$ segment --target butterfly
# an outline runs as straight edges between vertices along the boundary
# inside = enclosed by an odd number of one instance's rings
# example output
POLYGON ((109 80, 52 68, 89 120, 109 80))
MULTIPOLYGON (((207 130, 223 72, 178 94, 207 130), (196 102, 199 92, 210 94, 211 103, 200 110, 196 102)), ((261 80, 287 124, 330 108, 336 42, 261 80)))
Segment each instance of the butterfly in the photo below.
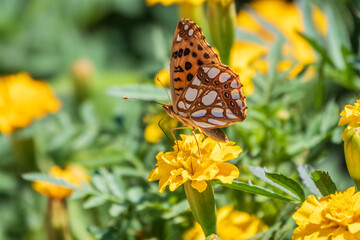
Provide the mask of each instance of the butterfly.
POLYGON ((163 107, 170 116, 185 124, 184 128, 189 127, 193 129, 193 134, 196 129, 217 141, 225 142, 229 141, 224 132, 220 129, 231 124, 245 120, 247 107, 245 101, 245 97, 241 90, 243 86, 239 80, 239 76, 228 66, 222 64, 218 56, 213 49, 206 41, 201 29, 192 20, 183 18, 178 24, 173 39, 171 52, 170 69, 171 105, 164 105, 163 107))

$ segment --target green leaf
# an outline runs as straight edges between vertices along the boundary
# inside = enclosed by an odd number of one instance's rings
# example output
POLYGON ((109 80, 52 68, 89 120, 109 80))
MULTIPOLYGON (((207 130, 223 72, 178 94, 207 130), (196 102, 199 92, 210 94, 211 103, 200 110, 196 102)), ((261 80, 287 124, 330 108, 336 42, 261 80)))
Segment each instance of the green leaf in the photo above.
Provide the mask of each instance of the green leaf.
POLYGON ((300 165, 297 170, 298 170, 300 178, 302 179, 302 181, 309 190, 312 193, 317 196, 320 196, 321 194, 316 186, 312 180, 310 176, 311 176, 311 167, 308 165, 300 165))
POLYGON ((273 181, 274 182, 287 189, 293 193, 302 201, 306 200, 305 199, 305 194, 303 189, 301 185, 296 181, 282 174, 272 173, 265 172, 266 177, 273 181))
POLYGON ((297 205, 301 205, 297 199, 290 198, 275 192, 266 189, 262 187, 234 180, 232 184, 229 184, 223 183, 218 180, 213 180, 212 182, 217 184, 231 188, 238 190, 244 191, 250 193, 261 195, 263 196, 277 199, 293 203, 297 205))
POLYGON ((53 177, 48 174, 40 173, 27 173, 22 175, 22 176, 25 180, 32 181, 43 181, 57 185, 65 188, 69 188, 75 190, 80 189, 79 187, 72 184, 62 179, 60 179, 53 177))
POLYGON ((106 198, 103 197, 105 196, 100 195, 99 196, 95 196, 91 197, 84 203, 83 207, 86 209, 92 208, 95 207, 102 205, 106 202, 106 198))
POLYGON ((147 85, 141 84, 143 85, 127 85, 119 87, 112 87, 107 90, 107 94, 117 97, 121 97, 121 98, 125 96, 134 98, 138 98, 146 100, 164 101, 169 99, 168 98, 165 89, 157 87, 154 85, 147 85))
POLYGON ((250 166, 247 168, 257 177, 266 182, 272 186, 279 189, 279 190, 283 191, 288 194, 294 197, 296 197, 298 196, 291 191, 286 188, 275 182, 270 179, 265 175, 267 171, 268 170, 262 167, 258 167, 250 166))
POLYGON ((319 190, 323 196, 326 196, 335 193, 337 190, 335 183, 332 180, 330 176, 327 172, 323 171, 317 171, 319 170, 312 172, 312 179, 319 190))

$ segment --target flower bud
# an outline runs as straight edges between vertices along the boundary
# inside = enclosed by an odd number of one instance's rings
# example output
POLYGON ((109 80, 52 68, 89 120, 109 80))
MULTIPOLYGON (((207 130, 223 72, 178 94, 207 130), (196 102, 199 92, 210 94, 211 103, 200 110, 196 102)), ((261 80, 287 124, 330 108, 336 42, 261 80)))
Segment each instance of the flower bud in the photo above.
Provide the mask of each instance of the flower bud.
POLYGON ((347 127, 344 142, 344 149, 346 162, 349 174, 355 183, 358 189, 360 189, 360 128, 357 128, 347 127))

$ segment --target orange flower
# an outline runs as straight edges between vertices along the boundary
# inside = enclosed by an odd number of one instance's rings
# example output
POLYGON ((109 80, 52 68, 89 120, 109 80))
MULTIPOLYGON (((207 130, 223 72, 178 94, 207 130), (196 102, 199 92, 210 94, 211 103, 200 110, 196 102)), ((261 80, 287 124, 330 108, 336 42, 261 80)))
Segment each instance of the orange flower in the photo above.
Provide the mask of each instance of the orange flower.
POLYGON ((35 119, 39 118, 51 112, 55 112, 59 110, 61 105, 60 101, 55 97, 50 87, 46 82, 34 80, 26 73, 20 73, 16 74, 0 77, 0 133, 9 134, 17 128, 26 127, 35 119))
MULTIPOLYGON (((76 186, 81 186, 81 181, 89 182, 90 179, 85 170, 81 166, 75 165, 69 165, 66 169, 62 169, 58 166, 54 166, 50 169, 49 174, 53 177, 57 178, 62 179, 76 186)), ((38 192, 50 198, 61 199, 67 198, 69 196, 73 193, 73 190, 55 185, 47 182, 41 181, 37 181, 33 183, 33 188, 38 192)))

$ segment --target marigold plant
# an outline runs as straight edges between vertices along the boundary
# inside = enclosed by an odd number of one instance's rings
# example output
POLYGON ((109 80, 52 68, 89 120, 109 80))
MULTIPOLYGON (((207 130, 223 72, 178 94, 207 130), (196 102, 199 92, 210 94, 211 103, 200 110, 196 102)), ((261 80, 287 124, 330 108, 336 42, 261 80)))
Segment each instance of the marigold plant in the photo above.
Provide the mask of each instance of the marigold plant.
POLYGON ((292 238, 293 240, 302 239, 336 239, 340 240, 351 239, 360 239, 360 192, 355 193, 355 187, 352 187, 347 190, 324 197, 317 198, 311 194, 298 210, 294 213, 293 218, 299 226, 295 230, 292 238))
MULTIPOLYGON (((53 177, 57 178, 62 179, 76 186, 81 186, 81 181, 89 182, 90 178, 82 167, 77 165, 71 165, 64 169, 63 169, 58 166, 54 166, 50 168, 49 174, 53 177)), ((72 194, 74 190, 55 185, 47 182, 39 181, 33 182, 33 188, 38 192, 50 198, 58 199, 62 199, 66 198, 72 194)))
POLYGON ((60 101, 55 97, 49 85, 45 82, 32 79, 30 75, 26 73, 20 73, 1 77, 0 78, 0 133, 9 134, 17 128, 27 127, 34 119, 42 117, 48 113, 52 113, 58 111, 61 105, 60 101))
POLYGON ((220 143, 210 138, 205 138, 201 135, 196 133, 197 143, 194 135, 181 135, 182 140, 178 140, 178 145, 173 146, 174 151, 165 153, 161 152, 156 156, 157 160, 156 168, 151 172, 148 178, 149 181, 159 180, 159 191, 163 192, 168 184, 171 191, 173 191, 178 187, 187 181, 191 181, 191 186, 201 192, 205 190, 207 186, 206 181, 216 179, 220 180, 221 182, 231 184, 234 179, 238 177, 239 171, 234 165, 226 162, 235 158, 243 151, 239 146, 234 146, 235 142, 220 143), (201 152, 201 159, 199 155, 199 147, 201 152), (199 145, 198 149, 197 141, 199 145))
MULTIPOLYGON (((258 233, 264 231, 268 229, 267 225, 262 222, 257 216, 236 210, 231 206, 225 206, 217 210, 217 221, 218 235, 224 240, 243 240, 248 239, 252 237, 258 233)), ((183 240, 203 240, 205 237, 200 225, 196 222, 193 228, 189 229, 183 236, 183 240)))
MULTIPOLYGON (((348 127, 350 127, 355 128, 360 126, 360 100, 356 100, 358 101, 354 103, 354 107, 353 105, 346 105, 344 109, 340 114, 341 118, 338 125, 340 126, 343 125, 348 124, 348 127)), ((344 141, 346 135, 348 131, 348 129, 347 127, 344 132, 342 137, 344 141)))

